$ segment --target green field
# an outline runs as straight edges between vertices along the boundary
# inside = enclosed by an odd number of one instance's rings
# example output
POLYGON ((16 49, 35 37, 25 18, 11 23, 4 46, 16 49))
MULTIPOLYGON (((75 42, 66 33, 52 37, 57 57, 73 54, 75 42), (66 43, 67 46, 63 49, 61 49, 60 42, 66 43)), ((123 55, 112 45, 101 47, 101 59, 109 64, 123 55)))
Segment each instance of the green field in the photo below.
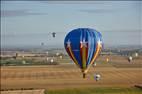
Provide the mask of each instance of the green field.
POLYGON ((46 89, 45 94, 142 94, 142 89, 137 88, 133 87, 131 88, 84 88, 78 89, 80 88, 69 89, 55 90, 47 90, 46 89))

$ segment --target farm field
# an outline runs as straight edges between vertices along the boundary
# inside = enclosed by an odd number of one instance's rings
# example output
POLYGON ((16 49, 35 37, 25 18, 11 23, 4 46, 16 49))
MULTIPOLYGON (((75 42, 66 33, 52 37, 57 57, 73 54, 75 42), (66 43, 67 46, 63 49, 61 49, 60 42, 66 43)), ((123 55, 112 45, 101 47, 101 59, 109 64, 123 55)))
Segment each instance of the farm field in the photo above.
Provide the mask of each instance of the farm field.
POLYGON ((116 87, 114 86, 126 87, 133 86, 137 84, 141 84, 142 80, 142 74, 141 76, 142 69, 140 68, 124 68, 106 67, 99 67, 99 66, 95 68, 92 67, 87 75, 87 76, 84 80, 80 71, 76 66, 72 65, 58 65, 54 66, 50 65, 52 66, 40 66, 18 67, 2 67, 1 70, 1 88, 4 89, 9 89, 14 88, 12 89, 29 88, 38 88, 55 89, 62 88, 81 87, 88 87, 86 86, 93 87, 98 87, 109 86, 116 87), (94 73, 99 73, 101 76, 101 80, 97 82, 95 81, 93 77, 94 73))
POLYGON ((102 87, 98 88, 83 88, 77 89, 79 88, 69 89, 57 90, 53 90, 45 91, 45 94, 141 94, 142 92, 142 90, 138 88, 131 88, 133 87, 129 88, 121 88, 123 87, 119 88, 109 88, 111 87, 107 88, 109 87, 101 88, 102 87))
MULTIPOLYGON (((79 68, 74 64, 70 63, 61 63, 58 65, 48 65, 28 66, 2 66, 1 69, 1 89, 4 90, 9 90, 30 89, 44 89, 48 92, 50 92, 46 94, 67 94, 62 92, 74 92, 74 94, 80 94, 82 89, 84 90, 87 88, 93 92, 100 92, 95 90, 98 88, 99 91, 103 87, 105 92, 110 91, 112 91, 112 92, 108 92, 108 94, 113 94, 113 93, 113 89, 115 92, 115 89, 120 89, 121 92, 120 94, 141 94, 139 92, 141 92, 142 90, 138 90, 138 92, 139 93, 136 93, 138 89, 132 88, 136 85, 141 85, 142 83, 142 74, 141 62, 139 59, 132 63, 128 63, 127 60, 124 59, 120 57, 116 58, 114 56, 115 60, 112 59, 110 63, 99 63, 99 61, 103 60, 102 58, 98 58, 98 62, 97 66, 94 67, 92 66, 89 71, 85 79, 82 78, 82 73, 81 73, 79 68), (97 73, 101 75, 101 79, 98 81, 94 80, 94 74, 97 73), (117 61, 122 61, 123 62, 119 62, 117 61), (126 92, 125 92, 125 88, 126 90, 126 92), (132 92, 132 93, 129 92, 133 91, 132 92), (77 91, 78 93, 75 92, 77 91)), ((89 91, 88 91, 89 93, 86 94, 93 94, 89 91)), ((99 93, 94 93, 97 94, 102 94, 101 92, 99 93)), ((5 94, 7 93, 3 93, 1 94, 5 94)), ((71 94, 73 93, 68 93, 71 94)))

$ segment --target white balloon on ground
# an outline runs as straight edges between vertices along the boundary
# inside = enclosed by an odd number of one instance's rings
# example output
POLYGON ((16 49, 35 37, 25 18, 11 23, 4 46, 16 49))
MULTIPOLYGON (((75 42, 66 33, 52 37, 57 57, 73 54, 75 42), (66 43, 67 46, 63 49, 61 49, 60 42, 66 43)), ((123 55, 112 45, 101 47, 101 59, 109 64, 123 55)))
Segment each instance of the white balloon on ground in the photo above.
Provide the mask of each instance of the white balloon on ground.
POLYGON ((135 53, 135 57, 138 57, 138 53, 135 53))
POLYGON ((48 61, 49 59, 47 56, 46 60, 48 61))
POLYGON ((128 61, 131 62, 133 58, 131 57, 133 56, 129 56, 128 61))
POLYGON ((52 59, 49 61, 52 63, 55 61, 52 59))
POLYGON ((100 74, 96 74, 95 73, 94 78, 96 81, 100 80, 101 76, 100 74))
POLYGON ((109 58, 106 58, 106 62, 109 62, 109 58))
POLYGON ((64 57, 60 56, 60 60, 61 59, 64 57))
POLYGON ((56 53, 56 56, 59 56, 59 53, 56 53))

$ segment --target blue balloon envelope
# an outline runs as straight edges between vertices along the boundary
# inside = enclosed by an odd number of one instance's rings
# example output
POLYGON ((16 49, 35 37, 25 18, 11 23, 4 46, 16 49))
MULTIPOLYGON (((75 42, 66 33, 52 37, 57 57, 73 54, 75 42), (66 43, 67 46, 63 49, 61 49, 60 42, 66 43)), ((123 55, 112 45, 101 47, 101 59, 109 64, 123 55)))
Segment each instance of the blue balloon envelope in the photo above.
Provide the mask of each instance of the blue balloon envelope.
POLYGON ((89 28, 77 28, 79 29, 75 29, 68 33, 65 38, 64 43, 65 48, 68 54, 74 62, 81 70, 83 74, 83 78, 85 78, 85 74, 86 74, 89 68, 95 61, 97 57, 101 51, 103 44, 102 40, 102 36, 101 33, 93 29, 89 28))

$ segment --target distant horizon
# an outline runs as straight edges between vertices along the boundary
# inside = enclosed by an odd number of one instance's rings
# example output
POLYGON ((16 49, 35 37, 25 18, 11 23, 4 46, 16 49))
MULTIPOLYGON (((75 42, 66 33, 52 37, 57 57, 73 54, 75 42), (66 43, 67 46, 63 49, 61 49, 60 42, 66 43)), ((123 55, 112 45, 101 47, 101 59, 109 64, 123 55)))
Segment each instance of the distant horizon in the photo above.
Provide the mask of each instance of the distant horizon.
MULTIPOLYGON (((26 50, 35 49, 41 49, 41 50, 45 49, 49 50, 50 49, 65 49, 64 46, 65 45, 60 46, 54 45, 50 45, 46 46, 48 45, 40 46, 42 45, 27 46, 26 45, 24 46, 12 46, 2 47, 1 45, 1 50, 6 49, 12 49, 10 50, 15 49, 28 49, 26 50)), ((114 48, 120 49, 124 48, 131 49, 142 49, 142 46, 140 45, 118 45, 120 46, 116 45, 118 46, 113 45, 113 47, 111 44, 111 46, 107 44, 106 44, 103 49, 116 49, 114 48)))

